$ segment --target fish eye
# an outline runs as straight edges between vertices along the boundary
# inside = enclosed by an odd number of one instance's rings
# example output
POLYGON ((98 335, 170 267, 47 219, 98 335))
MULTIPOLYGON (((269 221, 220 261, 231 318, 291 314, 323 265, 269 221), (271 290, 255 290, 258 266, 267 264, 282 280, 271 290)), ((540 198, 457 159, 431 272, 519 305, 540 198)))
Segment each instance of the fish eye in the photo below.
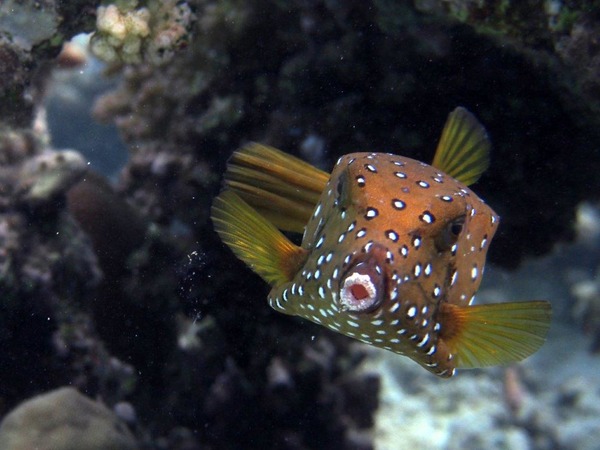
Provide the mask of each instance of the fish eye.
POLYGON ((349 186, 348 173, 341 173, 338 179, 335 187, 337 196, 336 197, 337 205, 341 207, 347 207, 350 202, 350 194, 348 191, 349 186))
POLYGON ((461 220, 456 220, 450 223, 449 229, 450 233, 454 236, 458 236, 462 231, 464 224, 464 217, 463 217, 459 219, 461 220))
POLYGON ((336 188, 338 198, 340 198, 344 195, 345 187, 345 179, 344 177, 340 177, 338 180, 336 188))
POLYGON ((465 221, 465 216, 461 215, 447 223, 435 240, 435 244, 439 252, 443 252, 451 248, 457 241, 464 227, 465 221))

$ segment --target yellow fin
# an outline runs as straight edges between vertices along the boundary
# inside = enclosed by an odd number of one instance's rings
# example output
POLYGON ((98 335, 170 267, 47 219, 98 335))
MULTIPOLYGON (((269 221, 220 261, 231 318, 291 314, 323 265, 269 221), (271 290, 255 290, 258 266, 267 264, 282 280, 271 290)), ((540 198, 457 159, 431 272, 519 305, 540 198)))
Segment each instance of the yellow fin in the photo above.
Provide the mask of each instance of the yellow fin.
POLYGON ((252 143, 235 152, 229 160, 227 170, 224 177, 227 186, 237 194, 251 206, 280 229, 302 233, 324 189, 329 178, 328 174, 297 158, 274 148, 255 143, 252 143))
POLYGON ((454 355, 457 368, 473 368, 507 364, 525 359, 539 349, 545 341, 545 337, 549 328, 551 319, 551 307, 549 302, 543 301, 531 301, 459 307, 451 304, 445 304, 441 311, 442 332, 440 336, 446 343, 454 355))
POLYGON ((489 167, 490 142, 484 128, 470 111, 462 107, 458 107, 450 113, 446 122, 439 142, 436 151, 432 165, 468 186, 476 182, 484 171, 489 167))
POLYGON ((232 250, 234 254, 271 285, 277 285, 291 280, 306 259, 307 251, 288 240, 279 230, 233 192, 225 189, 221 194, 214 199, 211 211, 211 217, 215 229, 225 244, 232 250))

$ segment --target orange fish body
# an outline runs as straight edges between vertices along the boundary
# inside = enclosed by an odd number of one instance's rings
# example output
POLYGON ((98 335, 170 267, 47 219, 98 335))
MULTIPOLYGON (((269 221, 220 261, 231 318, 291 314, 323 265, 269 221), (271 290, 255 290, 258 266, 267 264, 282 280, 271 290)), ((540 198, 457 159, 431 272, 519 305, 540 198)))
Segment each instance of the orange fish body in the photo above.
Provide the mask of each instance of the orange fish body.
MULTIPOLYGON (((550 309, 546 302, 507 303, 495 305, 471 306, 483 274, 487 249, 500 220, 493 210, 462 182, 434 167, 412 159, 385 153, 353 153, 340 158, 330 176, 278 151, 254 144, 233 156, 226 178, 229 188, 218 197, 213 208, 213 219, 217 231, 236 254, 273 286, 268 298, 270 306, 282 313, 300 316, 363 342, 407 356, 438 376, 451 377, 457 367, 478 367, 520 360, 532 353, 542 344, 549 325, 550 309), (301 246, 294 246, 277 229, 304 231, 301 246), (286 187, 278 187, 276 179, 285 181, 286 187)), ((468 183, 473 182, 487 166, 489 144, 482 128, 465 109, 457 109, 447 123, 434 161, 468 183)))

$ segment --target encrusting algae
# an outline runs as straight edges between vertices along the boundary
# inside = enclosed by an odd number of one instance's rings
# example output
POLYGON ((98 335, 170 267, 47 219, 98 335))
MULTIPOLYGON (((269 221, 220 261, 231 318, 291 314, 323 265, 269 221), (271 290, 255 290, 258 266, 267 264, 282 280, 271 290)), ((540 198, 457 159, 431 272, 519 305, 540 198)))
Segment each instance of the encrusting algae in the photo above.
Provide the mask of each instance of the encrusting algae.
POLYGON ((273 287, 267 299, 273 308, 286 314, 297 315, 363 342, 409 357, 431 372, 442 377, 451 377, 457 368, 472 368, 512 363, 528 357, 542 346, 550 324, 551 308, 547 301, 535 301, 471 306, 481 281, 487 252, 500 218, 468 186, 476 181, 489 165, 490 144, 484 129, 470 112, 459 107, 449 115, 431 166, 409 158, 383 153, 354 153, 341 157, 330 175, 274 148, 252 143, 233 154, 225 174, 226 189, 213 201, 212 218, 216 231, 233 252, 273 287), (296 246, 280 230, 303 233, 302 245, 296 246))

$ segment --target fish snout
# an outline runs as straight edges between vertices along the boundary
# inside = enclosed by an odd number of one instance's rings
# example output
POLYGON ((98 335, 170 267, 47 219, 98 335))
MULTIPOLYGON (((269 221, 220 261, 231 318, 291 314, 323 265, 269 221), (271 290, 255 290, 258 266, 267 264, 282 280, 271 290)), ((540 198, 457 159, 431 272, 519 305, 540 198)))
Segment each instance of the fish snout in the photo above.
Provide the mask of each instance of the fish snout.
POLYGON ((386 293, 386 277, 383 265, 385 261, 386 249, 382 246, 376 244, 371 247, 368 252, 362 254, 355 260, 345 272, 341 280, 340 287, 340 303, 343 311, 366 313, 374 311, 382 304, 386 293))

